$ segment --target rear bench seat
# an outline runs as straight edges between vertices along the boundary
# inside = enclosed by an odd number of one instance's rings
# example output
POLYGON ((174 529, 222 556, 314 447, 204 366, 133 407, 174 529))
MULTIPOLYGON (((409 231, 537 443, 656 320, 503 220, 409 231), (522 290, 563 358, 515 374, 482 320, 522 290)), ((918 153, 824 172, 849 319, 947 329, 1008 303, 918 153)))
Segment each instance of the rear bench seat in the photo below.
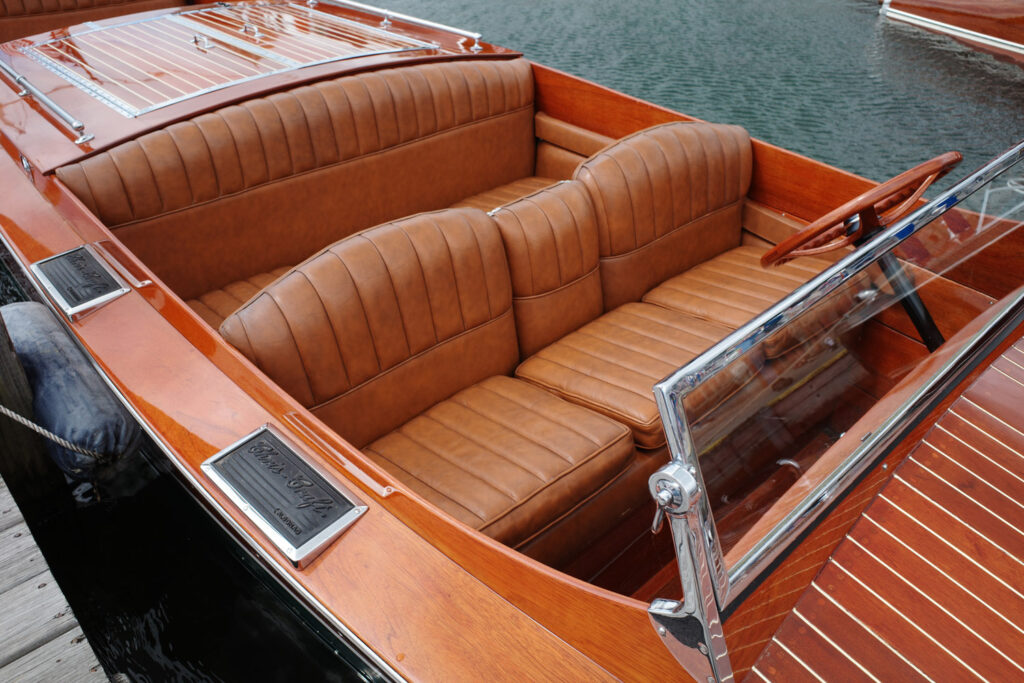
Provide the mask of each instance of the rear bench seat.
POLYGON ((522 58, 462 60, 406 66, 347 76, 240 103, 175 124, 57 170, 58 178, 171 288, 214 328, 261 286, 312 253, 356 231, 419 212, 457 205, 489 210, 571 175, 577 164, 612 140, 536 112, 531 66, 522 58))
MULTIPOLYGON (((504 206, 489 216, 469 207, 428 213, 370 229, 341 241, 282 276, 225 320, 220 332, 273 379, 339 433, 416 492, 465 523, 550 564, 561 565, 647 498, 645 480, 667 457, 651 385, 728 334, 741 321, 723 294, 702 278, 709 272, 761 283, 760 296, 783 295, 804 272, 785 268, 765 273, 747 259, 748 248, 740 246, 739 209, 750 180, 749 141, 741 128, 708 124, 669 124, 626 139, 580 166, 579 179, 562 182, 504 206), (678 292, 689 286, 715 305, 678 310, 671 299, 645 300, 660 277, 685 304, 691 298, 678 292), (645 151, 659 148, 685 154, 685 163, 658 166, 627 169, 645 151), (706 195, 688 193, 697 171, 710 177, 706 195)), ((707 409, 726 398, 733 385, 724 381, 702 388, 696 404, 707 409)), ((741 382, 755 375, 763 359, 753 358, 732 375, 741 382)))

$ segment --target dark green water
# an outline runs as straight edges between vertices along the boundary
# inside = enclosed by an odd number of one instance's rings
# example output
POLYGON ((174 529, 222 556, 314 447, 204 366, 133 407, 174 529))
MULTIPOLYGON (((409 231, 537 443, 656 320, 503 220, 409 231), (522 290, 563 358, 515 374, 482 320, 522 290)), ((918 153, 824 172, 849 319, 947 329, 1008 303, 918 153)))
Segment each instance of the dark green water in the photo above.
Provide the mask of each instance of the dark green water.
POLYGON ((483 33, 484 40, 523 51, 528 58, 709 121, 743 124, 754 136, 876 180, 883 180, 951 148, 963 152, 966 161, 950 175, 961 176, 1024 137, 1024 69, 967 48, 948 38, 881 18, 877 0, 637 0, 627 3, 614 0, 513 0, 471 3, 460 0, 394 0, 387 8, 483 33))

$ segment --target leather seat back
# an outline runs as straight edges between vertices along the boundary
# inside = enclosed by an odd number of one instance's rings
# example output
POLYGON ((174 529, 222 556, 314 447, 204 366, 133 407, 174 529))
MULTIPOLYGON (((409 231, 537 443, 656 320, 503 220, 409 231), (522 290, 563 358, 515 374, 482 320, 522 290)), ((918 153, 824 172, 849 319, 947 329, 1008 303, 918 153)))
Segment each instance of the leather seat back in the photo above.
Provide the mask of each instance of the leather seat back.
POLYGON ((514 307, 520 350, 524 357, 529 356, 597 317, 603 312, 599 267, 596 219, 587 191, 578 181, 566 181, 506 205, 492 213, 502 235, 510 265, 514 297, 514 307))
POLYGON ((220 333, 278 384, 358 448, 364 446, 453 394, 492 375, 509 375, 518 361, 509 273, 501 237, 492 219, 476 209, 451 209, 416 216, 380 226, 346 238, 292 269, 224 321, 220 333))
POLYGON ((599 240, 602 286, 606 311, 627 302, 636 301, 653 286, 741 243, 741 207, 751 184, 752 154, 749 134, 741 126, 681 122, 661 125, 636 133, 594 155, 580 166, 575 175, 586 187, 594 203, 599 240))
POLYGON ((416 65, 342 77, 226 107, 158 130, 56 171, 60 180, 182 299, 190 299, 253 275, 296 264, 321 248, 356 231, 417 212, 440 209, 467 197, 533 174, 535 149, 533 73, 527 60, 478 59, 416 65))

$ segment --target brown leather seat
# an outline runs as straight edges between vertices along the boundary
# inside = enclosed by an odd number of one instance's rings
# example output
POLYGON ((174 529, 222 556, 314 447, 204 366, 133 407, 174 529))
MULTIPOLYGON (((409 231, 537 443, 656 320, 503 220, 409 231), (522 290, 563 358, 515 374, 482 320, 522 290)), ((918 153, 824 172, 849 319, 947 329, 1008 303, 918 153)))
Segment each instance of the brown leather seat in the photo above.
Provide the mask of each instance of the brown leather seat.
POLYGON ((454 203, 452 208, 461 208, 465 207, 474 208, 487 212, 556 183, 556 179, 532 176, 528 176, 469 197, 454 203))
POLYGON ((534 93, 531 66, 525 59, 470 59, 390 68, 321 81, 215 110, 152 132, 56 170, 57 177, 181 298, 191 299, 286 264, 295 264, 342 237, 372 226, 423 211, 434 210, 535 174, 534 93))
MULTIPOLYGON (((513 315, 510 278, 503 243, 492 218, 475 209, 451 209, 417 216, 373 228, 343 240, 291 270, 226 319, 220 328, 224 337, 318 417, 412 488, 462 521, 511 544, 530 539, 584 503, 628 466, 635 454, 628 429, 603 416, 566 402, 509 375, 519 359, 513 315)), ((595 527, 557 544, 570 549, 589 543, 601 528, 595 527)))
MULTIPOLYGON (((576 403, 589 407, 630 426, 638 446, 645 448, 656 448, 665 444, 665 437, 653 393, 653 385, 726 336, 731 330, 727 327, 646 303, 629 303, 607 313, 533 355, 517 368, 516 375, 576 403)), ((704 412, 725 397, 718 389, 705 388, 695 409, 704 412)), ((758 365, 748 366, 749 375, 738 378, 744 381, 756 372, 758 365)), ((728 393, 732 388, 722 381, 713 385, 728 393)))
POLYGON ((364 448, 365 453, 425 498, 468 525, 514 547, 535 536, 598 491, 625 469, 634 454, 629 429, 590 411, 559 399, 532 384, 501 376, 486 379, 456 394, 364 448))
POLYGON ((737 328, 778 301, 830 265, 830 261, 811 257, 803 257, 780 266, 766 269, 761 267, 760 258, 766 249, 753 246, 740 246, 710 259, 663 283, 643 296, 643 301, 679 311, 696 317, 721 323, 733 329, 737 328))
POLYGON ((584 184, 595 208, 604 306, 608 311, 626 302, 639 301, 644 294, 665 281, 728 250, 740 246, 742 209, 752 178, 752 152, 748 134, 742 127, 707 123, 671 123, 650 128, 627 137, 591 157, 580 166, 574 176, 584 184))
POLYGON ((218 328, 225 319, 261 290, 289 271, 290 267, 281 267, 267 273, 256 274, 246 279, 234 282, 206 293, 195 299, 186 300, 186 304, 191 308, 213 328, 218 328))
MULTIPOLYGON (((502 207, 493 214, 502 232, 510 262, 520 347, 529 356, 515 374, 580 405, 588 407, 630 425, 638 446, 657 449, 666 443, 653 393, 653 385, 731 332, 734 326, 637 301, 655 277, 689 267, 691 259, 719 253, 739 240, 740 203, 749 183, 749 143, 742 128, 706 124, 671 124, 644 131, 602 151, 579 168, 580 180, 565 182, 502 207), (688 184, 700 182, 707 190, 701 197, 690 193, 688 184), (665 257, 661 250, 678 250, 665 257)), ((725 378, 703 389, 695 404, 704 411, 722 400, 736 385, 725 378)), ((736 366, 737 380, 744 383, 760 366, 760 357, 752 357, 747 365, 736 366)))

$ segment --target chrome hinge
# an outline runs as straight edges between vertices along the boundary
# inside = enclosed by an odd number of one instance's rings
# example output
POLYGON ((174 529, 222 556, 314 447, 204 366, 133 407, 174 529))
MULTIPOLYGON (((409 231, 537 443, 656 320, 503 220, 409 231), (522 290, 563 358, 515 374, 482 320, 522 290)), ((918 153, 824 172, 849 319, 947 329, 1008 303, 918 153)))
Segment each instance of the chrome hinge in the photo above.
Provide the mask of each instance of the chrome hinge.
POLYGON ((677 556, 683 601, 659 598, 653 601, 648 610, 652 624, 666 646, 687 672, 698 681, 713 681, 731 678, 731 669, 721 623, 711 570, 705 548, 699 509, 703 495, 699 475, 693 467, 674 460, 654 473, 649 480, 649 489, 658 506, 651 531, 657 534, 665 520, 669 520, 677 556))

